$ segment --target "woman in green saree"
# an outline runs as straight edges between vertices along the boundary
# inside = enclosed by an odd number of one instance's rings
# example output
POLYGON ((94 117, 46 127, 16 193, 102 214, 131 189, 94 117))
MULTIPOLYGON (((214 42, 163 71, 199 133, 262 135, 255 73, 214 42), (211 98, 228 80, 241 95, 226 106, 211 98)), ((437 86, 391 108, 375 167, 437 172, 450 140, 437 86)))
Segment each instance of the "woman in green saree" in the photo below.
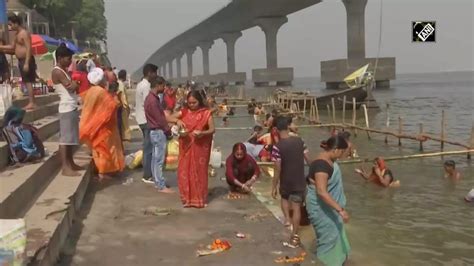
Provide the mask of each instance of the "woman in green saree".
POLYGON ((317 246, 316 255, 320 261, 329 266, 343 265, 347 258, 350 251, 350 246, 345 232, 344 225, 349 220, 349 216, 345 209, 346 201, 343 188, 341 171, 336 161, 344 155, 344 151, 349 147, 347 143, 342 136, 334 136, 322 142, 320 146, 324 149, 311 164, 308 179, 308 189, 306 197, 306 208, 317 237, 317 246))

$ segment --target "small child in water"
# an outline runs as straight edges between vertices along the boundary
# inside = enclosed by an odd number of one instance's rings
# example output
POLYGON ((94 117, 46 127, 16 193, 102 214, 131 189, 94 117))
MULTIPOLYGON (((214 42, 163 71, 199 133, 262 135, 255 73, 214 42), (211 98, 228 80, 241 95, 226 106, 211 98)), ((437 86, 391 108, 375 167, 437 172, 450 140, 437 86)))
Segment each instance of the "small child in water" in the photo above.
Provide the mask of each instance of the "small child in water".
POLYGON ((444 169, 445 173, 444 177, 447 178, 449 178, 453 180, 458 180, 462 177, 461 176, 460 172, 456 170, 456 165, 454 161, 452 160, 448 160, 444 162, 444 169))

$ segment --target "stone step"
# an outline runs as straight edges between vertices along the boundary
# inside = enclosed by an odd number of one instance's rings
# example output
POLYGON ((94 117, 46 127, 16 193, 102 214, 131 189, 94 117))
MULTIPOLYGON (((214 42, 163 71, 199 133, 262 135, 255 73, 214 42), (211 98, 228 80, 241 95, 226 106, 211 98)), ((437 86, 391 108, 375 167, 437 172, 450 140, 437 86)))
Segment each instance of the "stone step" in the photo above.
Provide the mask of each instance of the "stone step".
MULTIPOLYGON (((42 106, 46 105, 50 103, 59 101, 59 95, 54 93, 49 93, 51 94, 39 95, 35 96, 36 103, 38 106, 42 106)), ((22 108, 28 104, 28 97, 24 97, 22 98, 13 100, 13 105, 17 106, 22 108)))
MULTIPOLYGON (((40 139, 44 141, 55 134, 59 131, 59 116, 58 114, 52 115, 44 117, 31 123, 33 125, 38 129, 39 133, 40 139)), ((9 150, 7 143, 4 141, 0 141, 0 171, 5 168, 8 164, 8 160, 9 150)), ((57 147, 54 149, 57 150, 57 147)))
POLYGON ((58 143, 44 143, 46 149, 48 149, 49 153, 41 162, 11 167, 0 173, 0 219, 10 219, 21 218, 35 201, 57 172, 60 166, 60 161, 57 154, 52 152, 58 149, 58 143))
MULTIPOLYGON (((54 115, 58 113, 59 101, 55 101, 57 102, 52 102, 45 105, 42 105, 38 108, 34 110, 27 111, 24 118, 23 122, 26 123, 31 123, 44 117, 54 115)), ((4 116, 0 117, 0 125, 3 125, 4 121, 4 116)))
MULTIPOLYGON (((29 265, 55 265, 62 247, 63 247, 76 214, 80 207, 89 183, 91 175, 91 168, 85 171, 82 171, 80 176, 74 177, 68 177, 57 174, 25 216, 27 231, 27 242, 26 253, 29 261, 29 265)), ((86 154, 85 150, 81 150, 76 153, 75 160, 78 164, 90 163, 90 157, 86 154)))

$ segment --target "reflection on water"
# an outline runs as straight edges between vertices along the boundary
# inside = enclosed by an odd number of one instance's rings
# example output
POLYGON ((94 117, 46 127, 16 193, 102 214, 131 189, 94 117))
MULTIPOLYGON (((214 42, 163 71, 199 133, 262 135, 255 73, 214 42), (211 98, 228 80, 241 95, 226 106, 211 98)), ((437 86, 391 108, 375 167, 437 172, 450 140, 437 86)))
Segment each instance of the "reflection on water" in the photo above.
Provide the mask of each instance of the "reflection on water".
MULTIPOLYGON (((474 169, 471 163, 463 156, 438 157, 387 162, 389 167, 393 170, 395 177, 401 181, 401 187, 397 189, 384 189, 364 181, 353 172, 355 165, 342 165, 345 192, 348 198, 348 209, 351 215, 351 220, 347 226, 348 234, 352 247, 351 261, 353 265, 474 265, 474 204, 468 204, 463 201, 463 197, 474 185, 474 169), (454 159, 463 175, 463 179, 456 184, 443 178, 442 162, 447 159, 454 159)), ((468 144, 472 124, 474 89, 473 73, 451 73, 442 75, 425 74, 400 77, 392 85, 393 89, 376 91, 375 95, 380 105, 390 104, 391 128, 398 129, 398 116, 402 116, 404 121, 404 131, 408 133, 418 133, 419 123, 423 122, 425 131, 434 134, 439 134, 441 110, 446 110, 448 138, 468 144)), ((410 140, 403 140, 403 146, 399 147, 396 139, 390 139, 388 144, 384 144, 384 136, 371 135, 373 141, 368 141, 366 135, 360 133, 353 140, 361 157, 387 156, 418 153, 419 144, 410 140)), ((228 154, 233 143, 245 139, 250 132, 243 130, 218 132, 215 143, 228 154)), ((327 129, 301 129, 301 135, 310 147, 312 156, 317 154, 320 141, 330 135, 327 129)), ((279 206, 278 202, 271 202, 269 193, 270 179, 262 179, 257 188, 260 198, 265 198, 268 205, 279 206)), ((377 128, 384 128, 386 115, 384 110, 370 112, 370 125, 377 128)), ((252 117, 230 119, 230 126, 248 126, 252 124, 252 117)), ((439 143, 429 142, 424 145, 425 151, 439 151, 440 147, 439 143)), ((304 228, 304 238, 313 237, 312 228, 304 228)), ((264 96, 265 92, 254 89, 248 92, 264 96)), ((444 150, 454 150, 458 148, 447 145, 444 150)), ((330 121, 323 111, 321 119, 330 121)), ((239 114, 245 113, 245 109, 238 109, 239 114)), ((311 85, 299 85, 304 89, 311 85)), ((362 125, 363 120, 359 119, 358 123, 362 125)), ((364 165, 369 170, 370 164, 364 165)), ((360 119, 363 113, 358 113, 360 119)))

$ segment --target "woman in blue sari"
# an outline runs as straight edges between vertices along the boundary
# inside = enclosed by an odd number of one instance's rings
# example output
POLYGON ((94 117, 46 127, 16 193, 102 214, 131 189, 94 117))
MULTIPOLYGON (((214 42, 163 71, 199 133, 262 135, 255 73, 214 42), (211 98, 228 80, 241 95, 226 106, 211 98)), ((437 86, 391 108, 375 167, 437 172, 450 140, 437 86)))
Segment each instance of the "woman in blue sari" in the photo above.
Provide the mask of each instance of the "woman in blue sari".
POLYGON ((345 151, 349 146, 342 136, 334 136, 322 142, 320 146, 324 149, 311 164, 308 179, 308 189, 306 197, 306 208, 312 225, 317 237, 317 246, 316 255, 320 261, 329 266, 334 266, 343 265, 347 258, 350 251, 350 246, 345 232, 344 225, 349 220, 349 216, 345 209, 346 201, 343 188, 341 171, 336 161, 343 156, 345 151))

